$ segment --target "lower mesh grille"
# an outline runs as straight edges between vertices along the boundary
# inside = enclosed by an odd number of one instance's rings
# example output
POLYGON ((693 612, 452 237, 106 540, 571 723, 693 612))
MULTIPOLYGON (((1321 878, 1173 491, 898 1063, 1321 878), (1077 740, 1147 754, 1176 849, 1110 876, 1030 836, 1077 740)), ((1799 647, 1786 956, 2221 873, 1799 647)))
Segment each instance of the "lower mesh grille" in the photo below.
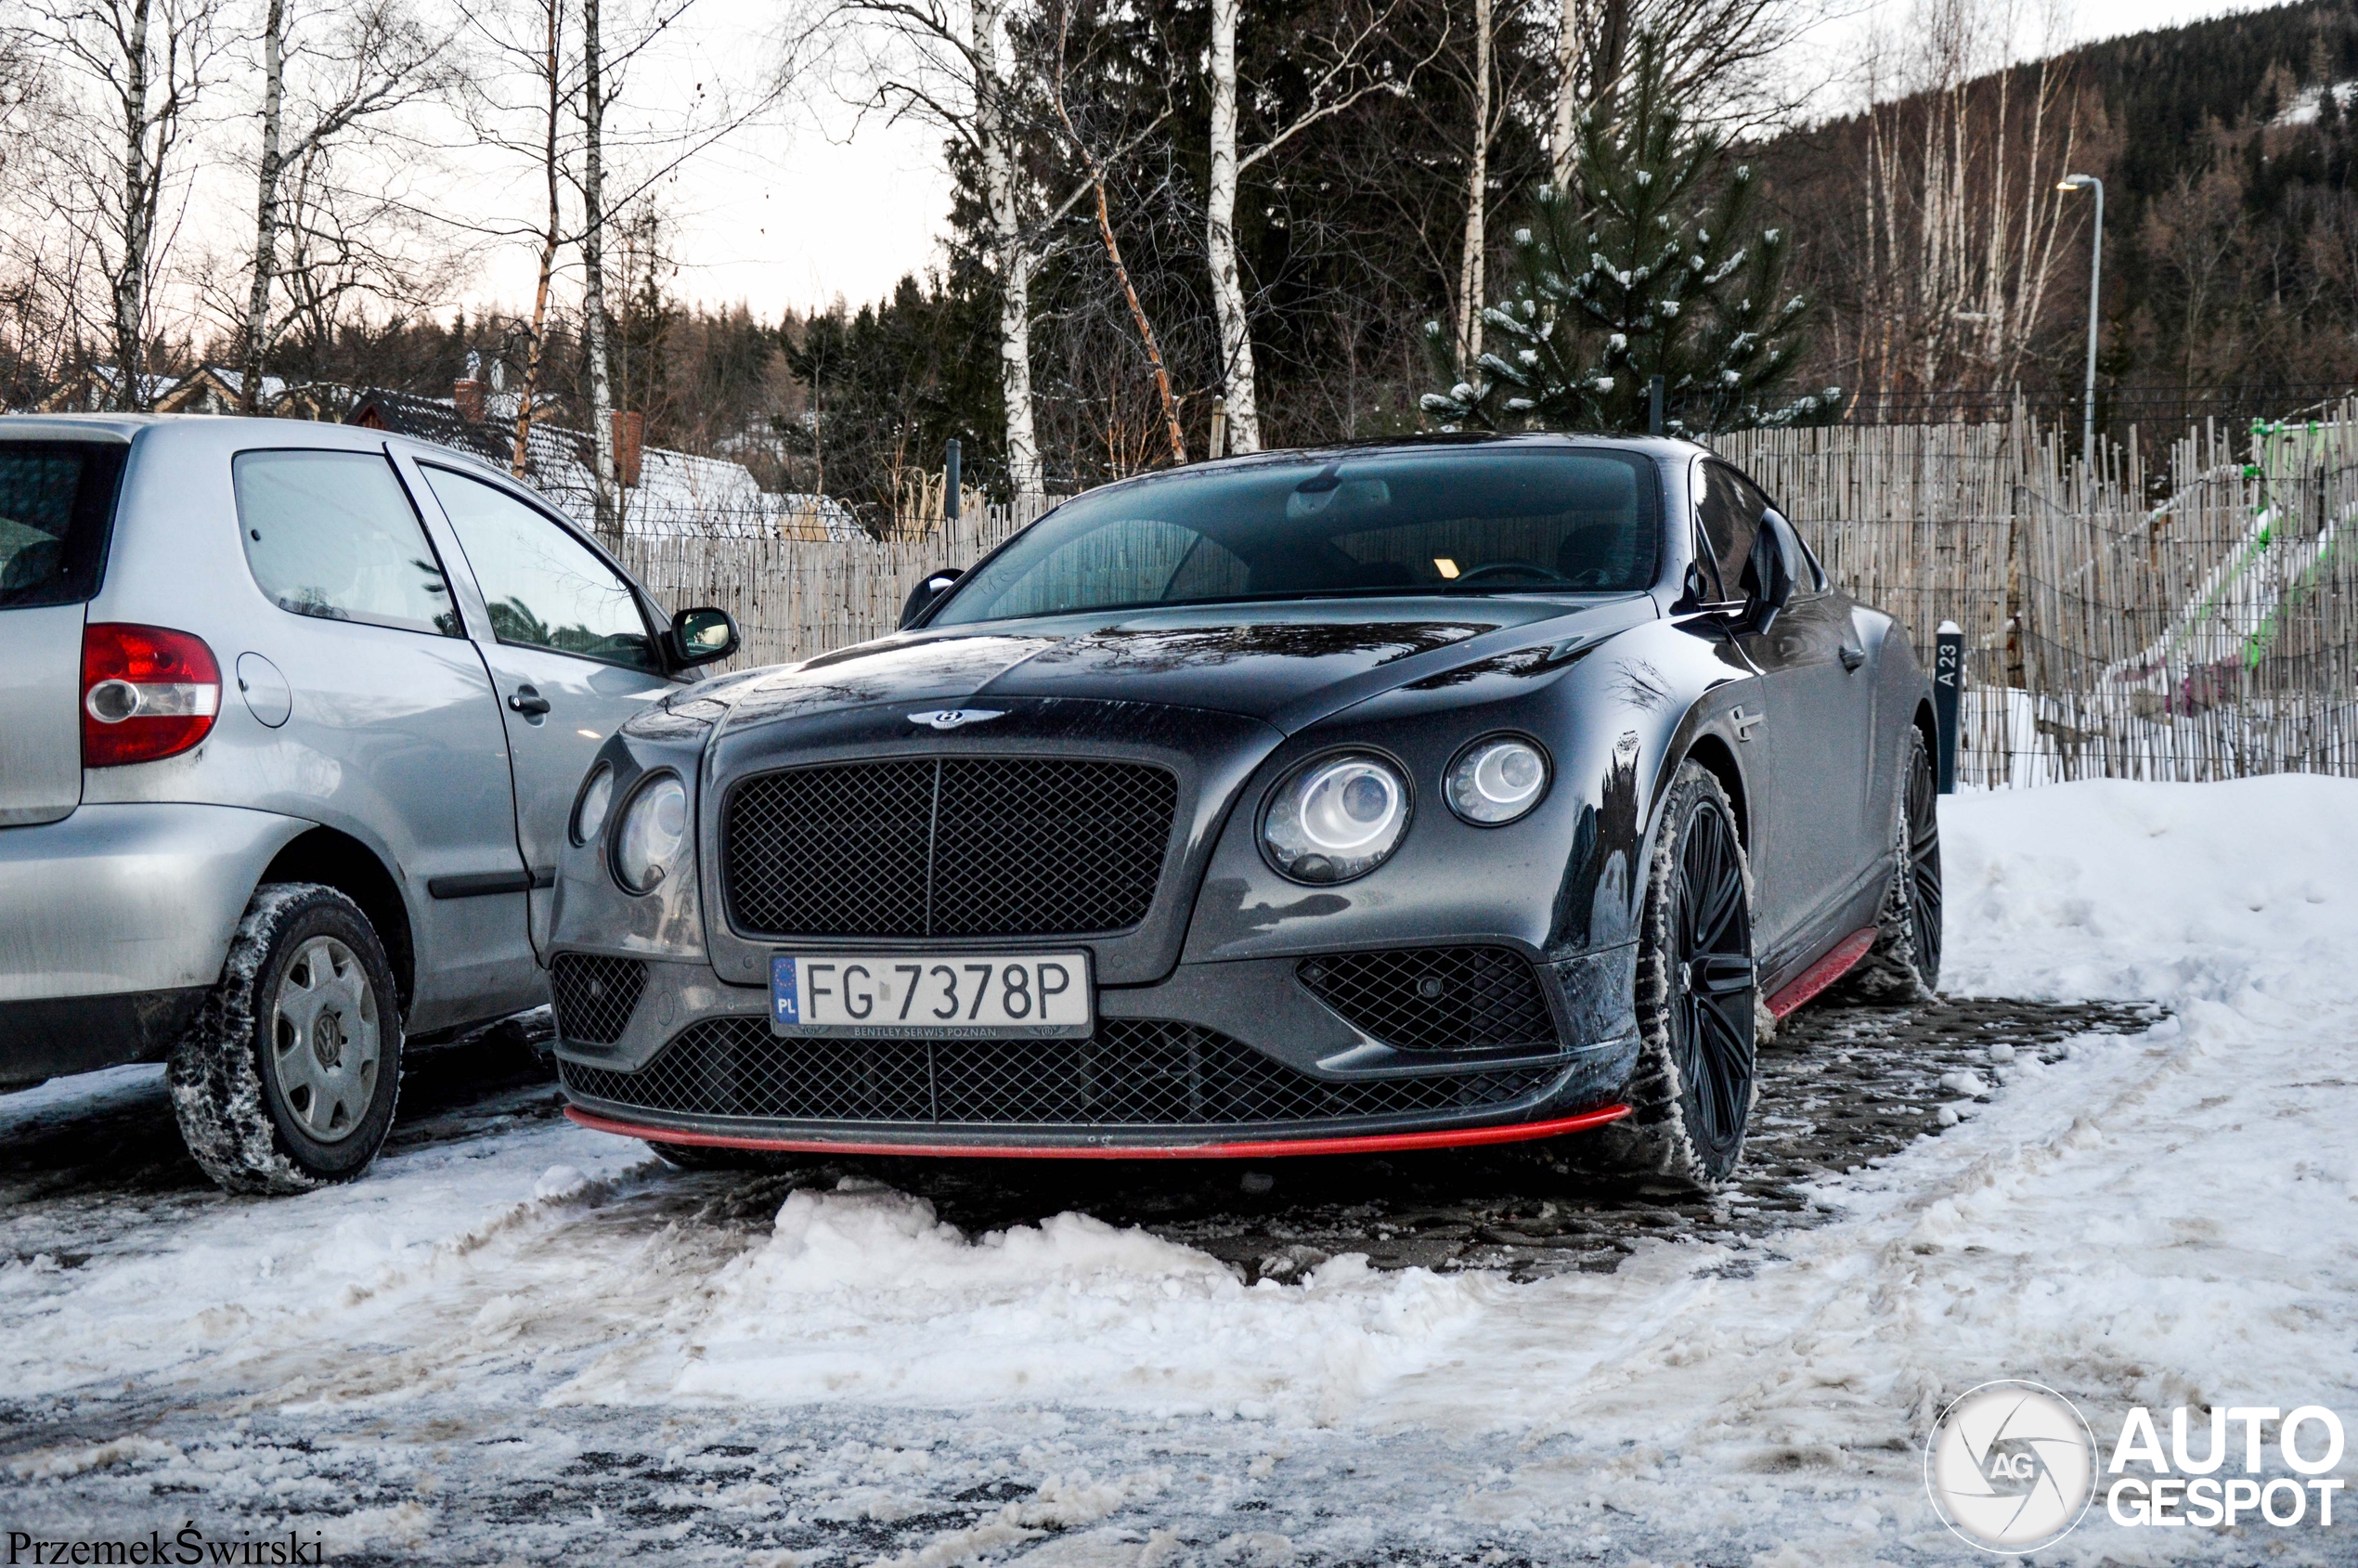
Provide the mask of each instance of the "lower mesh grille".
POLYGON ((1556 1045, 1558 1033, 1534 972, 1525 958, 1507 948, 1478 946, 1401 950, 1326 956, 1304 961, 1296 968, 1302 982, 1329 1006, 1373 1039, 1402 1049, 1445 1050, 1509 1045, 1556 1045))
POLYGON ((563 1082, 574 1093, 623 1106, 689 1114, 774 1120, 980 1125, 1222 1126, 1327 1121, 1506 1104, 1541 1090, 1556 1069, 1547 1068, 1331 1083, 1291 1070, 1215 1030, 1183 1022, 1106 1018, 1090 1040, 849 1040, 776 1036, 762 1018, 706 1019, 686 1029, 637 1072, 623 1073, 561 1060, 563 1082))
POLYGON ((551 965, 552 998, 559 1038, 587 1043, 608 1044, 621 1039, 640 999, 645 981, 644 966, 637 960, 599 955, 560 954, 551 965))

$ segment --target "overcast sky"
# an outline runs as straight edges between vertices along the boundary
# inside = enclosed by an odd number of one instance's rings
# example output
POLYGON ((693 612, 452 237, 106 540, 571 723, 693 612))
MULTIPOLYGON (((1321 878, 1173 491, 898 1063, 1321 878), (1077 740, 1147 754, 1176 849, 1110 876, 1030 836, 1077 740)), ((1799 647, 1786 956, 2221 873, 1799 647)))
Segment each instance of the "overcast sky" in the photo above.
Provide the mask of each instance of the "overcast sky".
MULTIPOLYGON (((882 296, 902 274, 938 264, 949 198, 939 134, 918 125, 859 122, 825 90, 805 92, 788 124, 745 131, 701 155, 663 188, 663 204, 678 224, 673 244, 682 268, 673 286, 679 297, 717 305, 743 300, 763 317, 825 305, 840 295, 855 305, 882 296)), ((2235 0, 2080 0, 2068 6, 2066 30, 2075 43, 2261 6, 2235 0)), ((764 32, 768 0, 702 0, 693 11, 696 54, 741 54, 764 32)), ((519 245, 493 255, 469 299, 471 305, 529 301, 534 258, 519 245)), ((1816 61, 1806 67, 1823 76, 1876 14, 1872 11, 1825 30, 1814 43, 1816 61)), ((1909 0, 1884 0, 1882 12, 1903 16, 1909 0)))

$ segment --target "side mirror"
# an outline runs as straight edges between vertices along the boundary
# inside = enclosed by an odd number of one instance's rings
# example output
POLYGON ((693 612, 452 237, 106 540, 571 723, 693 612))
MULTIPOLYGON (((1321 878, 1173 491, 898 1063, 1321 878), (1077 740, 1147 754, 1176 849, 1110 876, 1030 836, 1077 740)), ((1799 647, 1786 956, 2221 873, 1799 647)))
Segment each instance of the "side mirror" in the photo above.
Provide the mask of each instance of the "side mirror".
POLYGON ((742 639, 737 625, 727 611, 715 607, 699 607, 680 611, 674 616, 667 637, 670 662, 677 667, 686 667, 726 658, 739 650, 742 639))
POLYGON ((1797 546, 1787 525, 1773 512, 1764 514, 1743 577, 1749 603, 1749 629, 1756 633, 1767 633, 1794 592, 1797 546))
POLYGON ((965 568, 939 568, 929 574, 912 590, 905 601, 896 628, 907 628, 945 592, 964 576, 965 568))

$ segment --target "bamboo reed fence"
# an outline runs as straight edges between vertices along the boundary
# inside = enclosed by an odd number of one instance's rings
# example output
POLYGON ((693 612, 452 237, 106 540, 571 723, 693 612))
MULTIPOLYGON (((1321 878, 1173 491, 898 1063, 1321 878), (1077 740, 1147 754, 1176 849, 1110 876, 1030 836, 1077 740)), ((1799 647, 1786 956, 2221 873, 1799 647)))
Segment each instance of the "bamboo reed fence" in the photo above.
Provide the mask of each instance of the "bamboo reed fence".
POLYGON ((1965 631, 1968 673, 1960 722, 1959 779, 1981 786, 2102 777, 2200 781, 2289 771, 2358 774, 2358 400, 2305 419, 2232 432, 2209 423, 2149 452, 2135 432, 2082 464, 2068 434, 2022 419, 1976 425, 1854 427, 1755 433, 1723 438, 1718 446, 1787 506, 1833 574, 1861 600, 1898 616, 1921 652, 1945 619, 1965 631))
MULTIPOLYGON (((1983 423, 1860 426, 1745 433, 1719 438, 1717 447, 1779 498, 1833 575, 1862 602, 1897 616, 1926 662, 1937 628, 1953 620, 1965 631, 1967 683, 1960 719, 1959 779, 1983 787, 2091 777, 2207 780, 2287 771, 2358 773, 2358 400, 2310 419, 2233 432, 2207 425, 2149 450, 2135 433, 2082 463, 2073 436, 2024 417, 1983 423)), ((931 569, 968 564, 1029 521, 1031 513, 978 507, 928 536, 884 544, 725 538, 632 538, 627 561, 666 603, 716 603, 735 613, 746 639, 741 667, 803 657, 889 631, 910 590, 931 569)))

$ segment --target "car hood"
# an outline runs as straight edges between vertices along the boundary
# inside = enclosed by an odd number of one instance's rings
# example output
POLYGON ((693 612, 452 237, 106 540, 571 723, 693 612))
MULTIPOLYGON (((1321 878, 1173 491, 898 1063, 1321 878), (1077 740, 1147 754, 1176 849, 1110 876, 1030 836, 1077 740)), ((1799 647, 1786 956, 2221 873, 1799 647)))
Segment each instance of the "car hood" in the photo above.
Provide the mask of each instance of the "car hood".
POLYGON ((946 707, 1022 699, 1071 698, 1161 704, 1242 714, 1289 732, 1378 693, 1528 646, 1592 641, 1659 615, 1651 596, 1630 595, 1604 601, 1497 597, 1409 599, 1208 606, 1050 618, 895 635, 730 683, 728 731, 879 704, 946 707))

